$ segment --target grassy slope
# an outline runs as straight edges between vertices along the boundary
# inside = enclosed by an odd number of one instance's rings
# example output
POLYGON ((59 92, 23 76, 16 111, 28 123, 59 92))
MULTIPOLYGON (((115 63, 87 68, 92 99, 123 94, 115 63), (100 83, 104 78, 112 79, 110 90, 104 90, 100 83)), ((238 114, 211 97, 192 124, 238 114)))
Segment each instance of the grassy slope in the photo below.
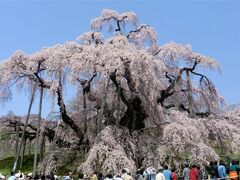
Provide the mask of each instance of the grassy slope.
MULTIPOLYGON (((0 173, 1 173, 6 176, 9 176, 11 170, 12 170, 14 159, 14 157, 7 157, 9 158, 1 159, 0 162, 0 173)), ((23 165, 23 169, 22 167, 21 172, 23 172, 25 174, 32 172, 33 163, 34 155, 25 155, 23 165)), ((69 165, 64 165, 59 168, 58 172, 59 174, 57 175, 65 175, 69 173, 67 172, 71 172, 76 169, 77 166, 73 164, 67 164, 69 165)))
MULTIPOLYGON (((14 159, 14 157, 10 157, 0 160, 0 172, 6 176, 6 175, 8 176, 9 175, 11 170, 12 170, 14 159)), ((23 167, 21 171, 25 173, 28 173, 32 171, 33 164, 33 160, 34 156, 33 155, 27 156, 29 155, 25 156, 23 163, 23 167)))

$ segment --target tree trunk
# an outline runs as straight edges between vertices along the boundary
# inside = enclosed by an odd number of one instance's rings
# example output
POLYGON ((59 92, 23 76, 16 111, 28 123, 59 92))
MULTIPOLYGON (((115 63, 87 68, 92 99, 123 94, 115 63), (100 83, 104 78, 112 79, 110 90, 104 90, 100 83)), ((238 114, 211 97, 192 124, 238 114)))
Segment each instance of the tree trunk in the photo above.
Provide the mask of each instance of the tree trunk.
MULTIPOLYGON (((58 119, 56 130, 54 135, 53 140, 49 148, 49 152, 54 152, 55 150, 56 145, 58 140, 58 134, 60 123, 60 121, 62 120, 58 119)), ((42 172, 44 174, 45 174, 46 168, 46 166, 44 166, 42 172)), ((50 156, 48 156, 46 155, 47 160, 46 161, 47 163, 50 156)))
POLYGON ((191 117, 194 115, 193 104, 192 89, 192 84, 189 71, 186 71, 187 79, 188 93, 188 101, 189 113, 191 117))
POLYGON ((22 152, 21 156, 19 169, 22 169, 22 166, 24 158, 26 145, 26 138, 24 138, 22 148, 22 152))
POLYGON ((39 139, 40 129, 41 117, 42 107, 43 91, 43 87, 41 87, 40 94, 39 109, 38 119, 37 132, 36 137, 34 157, 33 172, 33 178, 36 174, 37 164, 38 151, 39 145, 39 139))
POLYGON ((45 137, 44 132, 41 136, 40 150, 39 159, 41 163, 44 157, 45 149, 45 137))
POLYGON ((45 148, 45 144, 46 138, 45 129, 47 129, 46 126, 47 128, 46 120, 45 122, 44 120, 43 125, 41 129, 40 138, 40 150, 39 159, 41 163, 44 157, 45 148))
POLYGON ((106 108, 106 106, 107 94, 110 82, 110 77, 107 82, 107 84, 105 84, 103 95, 102 104, 101 102, 101 107, 97 121, 97 135, 99 131, 100 132, 102 128, 102 119, 103 119, 106 108))
POLYGON ((117 107, 117 123, 115 124, 119 125, 120 119, 120 89, 121 88, 117 87, 117 98, 118 102, 117 107))
POLYGON ((133 94, 133 97, 131 98, 130 99, 125 96, 124 90, 117 81, 116 78, 116 70, 114 73, 110 74, 110 78, 115 86, 120 89, 119 90, 120 97, 123 103, 127 106, 127 110, 124 115, 121 119, 119 123, 120 126, 127 126, 130 131, 144 128, 144 120, 147 116, 141 104, 142 103, 140 98, 136 95, 136 90, 134 86, 134 83, 132 79, 131 74, 127 67, 126 66, 124 78, 125 77, 126 79, 130 90, 133 94))
POLYGON ((79 142, 82 143, 84 137, 83 133, 81 129, 73 120, 68 114, 66 110, 66 108, 63 97, 62 92, 61 76, 60 78, 59 76, 59 86, 57 92, 58 100, 57 98, 58 102, 57 103, 59 107, 61 114, 61 115, 63 122, 70 126, 72 130, 76 133, 79 138, 79 142))
POLYGON ((18 165, 16 160, 18 156, 19 144, 19 125, 17 122, 16 127, 16 132, 17 130, 16 135, 16 145, 15 149, 16 147, 15 151, 16 149, 15 155, 15 159, 13 169, 14 173, 17 167, 17 165, 18 165))
MULTIPOLYGON (((22 136, 19 149, 18 150, 15 162, 13 163, 17 165, 18 163, 19 156, 22 148, 22 146, 24 142, 26 129, 28 124, 28 122, 30 115, 31 110, 35 95, 36 88, 36 84, 35 82, 33 89, 31 97, 30 102, 28 109, 28 111, 24 127, 22 132, 22 136)), ((16 166, 14 166, 13 171, 15 172, 16 170, 16 166)))
POLYGON ((32 155, 31 154, 31 149, 32 143, 29 139, 29 145, 28 152, 28 156, 32 155))
POLYGON ((83 90, 83 102, 84 116, 84 125, 83 132, 86 133, 87 129, 87 112, 86 107, 87 109, 86 100, 86 93, 84 89, 83 90))

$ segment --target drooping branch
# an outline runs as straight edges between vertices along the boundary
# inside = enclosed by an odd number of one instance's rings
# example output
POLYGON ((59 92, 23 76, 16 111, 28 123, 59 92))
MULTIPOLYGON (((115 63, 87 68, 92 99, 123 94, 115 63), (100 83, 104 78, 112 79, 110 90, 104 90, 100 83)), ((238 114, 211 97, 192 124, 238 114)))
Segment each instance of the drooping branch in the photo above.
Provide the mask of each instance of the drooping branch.
POLYGON ((129 31, 129 32, 127 35, 128 40, 132 34, 133 36, 133 34, 141 32, 144 28, 151 27, 148 25, 141 25, 138 29, 129 31))
POLYGON ((135 30, 133 30, 129 31, 129 32, 126 37, 127 37, 130 42, 133 42, 139 45, 141 44, 142 45, 147 47, 146 44, 146 42, 148 42, 150 43, 150 47, 155 47, 152 49, 155 49, 157 45, 157 34, 154 29, 151 26, 144 24, 142 25, 141 25, 135 30))
POLYGON ((116 79, 116 71, 118 70, 116 70, 108 76, 110 77, 110 78, 113 83, 119 91, 120 97, 123 103, 130 109, 132 109, 131 103, 129 102, 125 96, 124 91, 124 90, 119 84, 116 79))
POLYGON ((115 32, 119 32, 122 30, 121 23, 123 23, 123 25, 126 23, 132 24, 131 23, 135 25, 137 21, 137 19, 136 14, 132 12, 128 12, 121 14, 120 14, 116 11, 108 9, 103 9, 105 10, 102 10, 100 17, 93 19, 91 23, 91 28, 98 31, 102 29, 103 25, 109 24, 109 30, 112 31, 113 26, 113 22, 116 27, 117 25, 116 29, 114 29, 115 32), (116 22, 116 26, 115 24, 116 22))
POLYGON ((207 77, 208 76, 203 75, 203 74, 192 71, 190 72, 195 75, 200 76, 200 85, 202 83, 204 79, 207 81, 209 90, 211 91, 212 89, 212 85, 211 87, 212 83, 207 77))
MULTIPOLYGON (((94 72, 92 76, 89 80, 77 78, 75 78, 79 83, 80 81, 80 83, 82 87, 83 99, 84 119, 84 125, 83 132, 86 133, 87 129, 87 109, 86 111, 87 107, 86 96, 87 96, 89 101, 97 101, 98 98, 92 94, 91 89, 91 84, 94 78, 97 76, 96 69, 94 69, 94 72)), ((97 102, 96 108, 99 109, 100 107, 97 102)))
MULTIPOLYGON (((169 104, 165 105, 164 102, 167 98, 171 97, 176 92, 174 89, 175 85, 181 80, 182 76, 183 73, 186 72, 187 81, 187 85, 188 85, 187 89, 181 89, 180 91, 185 93, 186 92, 187 92, 188 102, 188 106, 190 107, 186 108, 181 102, 178 106, 179 109, 186 111, 190 114, 193 114, 193 103, 192 92, 189 92, 193 90, 192 89, 191 83, 190 74, 191 73, 195 75, 200 76, 200 85, 203 81, 203 79, 206 79, 207 82, 210 90, 212 89, 210 87, 212 83, 211 82, 206 76, 199 73, 197 73, 194 71, 199 63, 198 60, 194 61, 193 66, 189 68, 190 67, 185 67, 179 70, 177 77, 171 76, 166 72, 165 76, 170 84, 165 90, 160 91, 160 95, 157 100, 157 102, 167 109, 173 107, 177 106, 173 104, 169 104)), ((210 111, 206 111, 208 112, 194 112, 194 114, 200 117, 205 117, 210 115, 210 111)))
POLYGON ((133 79, 132 78, 131 71, 129 67, 129 63, 131 62, 128 61, 124 63, 124 71, 125 69, 124 77, 126 78, 128 86, 131 92, 134 92, 132 93, 136 94, 135 83, 133 79))
POLYGON ((169 83, 173 83, 174 79, 176 79, 176 77, 173 77, 168 74, 168 72, 166 72, 165 75, 166 78, 168 79, 169 83))
POLYGON ((36 72, 33 73, 35 77, 34 79, 34 76, 32 80, 36 81, 37 82, 39 87, 50 89, 50 85, 45 82, 43 78, 40 77, 39 73, 45 69, 40 67, 42 66, 41 65, 43 61, 39 61, 38 63, 38 67, 36 71, 36 72))
MULTIPOLYGON (((37 129, 34 125, 28 123, 27 125, 23 123, 18 120, 13 120, 9 118, 7 118, 5 122, 6 124, 7 122, 7 126, 16 129, 16 126, 20 126, 19 130, 20 130, 19 136, 22 137, 24 136, 25 139, 34 139, 36 137, 36 133, 37 129), (24 131, 25 126, 27 127, 25 128, 30 128, 31 130, 32 131, 25 130, 25 134, 24 131)), ((46 127, 45 126, 44 133, 48 138, 50 142, 53 140, 55 133, 55 132, 52 128, 46 127)))
MULTIPOLYGON (((59 86, 56 93, 57 93, 58 97, 58 103, 62 118, 65 123, 69 125, 78 136, 81 142, 83 139, 83 135, 80 128, 78 126, 70 117, 67 113, 65 104, 63 99, 62 92, 62 85, 60 80, 59 82, 59 86)), ((45 70, 45 69, 41 67, 43 61, 39 61, 38 63, 38 67, 36 71, 33 75, 25 75, 31 80, 32 80, 38 84, 38 86, 44 88, 49 89, 51 88, 50 84, 45 81, 39 74, 41 71, 45 70)), ((54 132, 49 130, 50 134, 51 134, 54 132)), ((51 139, 55 136, 53 135, 55 134, 51 135, 51 139)), ((32 127, 33 129, 35 128, 33 127, 32 127)), ((30 126, 32 125, 27 125, 30 126)))
POLYGON ((157 103, 160 103, 163 107, 164 105, 164 100, 171 96, 175 93, 174 88, 177 83, 182 79, 182 75, 184 71, 190 72, 194 71, 194 70, 196 67, 198 63, 196 60, 191 68, 185 67, 180 69, 179 72, 178 76, 175 79, 171 78, 170 77, 166 72, 166 76, 169 80, 170 84, 165 90, 160 91, 160 95, 157 99, 157 103))
POLYGON ((172 82, 171 80, 171 84, 164 90, 162 90, 160 91, 160 95, 157 99, 157 103, 160 103, 163 107, 164 105, 164 100, 171 96, 175 93, 174 88, 177 83, 181 80, 183 71, 182 68, 179 72, 179 74, 172 82))
POLYGON ((82 86, 83 90, 84 94, 85 93, 91 92, 91 83, 93 80, 97 75, 96 71, 94 71, 94 73, 90 79, 88 80, 82 79, 78 79, 78 80, 82 86))
MULTIPOLYGON (((55 127, 50 128, 50 127, 45 126, 45 128, 43 134, 48 138, 49 142, 52 142, 56 144, 59 148, 65 147, 69 148, 72 144, 69 142, 59 137, 58 138, 58 139, 55 143, 54 138, 56 138, 56 132, 54 129, 55 127)), ((18 120, 14 120, 7 118, 9 119, 6 119, 5 123, 7 123, 6 126, 11 127, 15 130, 12 132, 8 134, 16 134, 16 125, 17 126, 19 126, 19 137, 23 138, 23 128, 25 125, 21 122, 18 120)), ((36 138, 36 133, 37 129, 34 125, 30 124, 29 124, 26 126, 32 130, 26 130, 24 135, 24 139, 27 140, 28 138, 30 142, 36 138)))
POLYGON ((127 16, 123 16, 125 17, 121 17, 123 18, 119 20, 120 19, 114 18, 112 18, 116 20, 117 25, 117 29, 114 30, 117 32, 121 32, 121 28, 120 23, 124 21, 125 18, 126 20, 127 16))
MULTIPOLYGON (((63 89, 62 88, 61 75, 59 75, 59 85, 56 92, 57 96, 57 103, 59 107, 61 113, 61 117, 62 117, 64 123, 68 124, 78 136, 80 141, 81 142, 82 142, 84 137, 81 129, 68 114, 66 110, 66 108, 63 97, 62 93, 63 89)), ((34 73, 35 77, 34 80, 39 83, 38 84, 39 86, 45 88, 50 89, 51 87, 44 79, 39 76, 39 72, 41 67, 41 63, 39 61, 38 67, 38 71, 34 73)))
POLYGON ((188 95, 188 104, 189 112, 190 116, 193 116, 194 112, 193 105, 193 99, 192 88, 192 84, 190 76, 190 72, 188 71, 186 71, 187 81, 188 95))
POLYGON ((68 114, 66 110, 66 108, 63 98, 62 91, 62 87, 61 78, 59 78, 59 84, 56 94, 57 92, 57 103, 60 109, 61 115, 64 122, 70 126, 77 135, 79 138, 80 142, 82 142, 84 137, 84 136, 81 129, 68 114))

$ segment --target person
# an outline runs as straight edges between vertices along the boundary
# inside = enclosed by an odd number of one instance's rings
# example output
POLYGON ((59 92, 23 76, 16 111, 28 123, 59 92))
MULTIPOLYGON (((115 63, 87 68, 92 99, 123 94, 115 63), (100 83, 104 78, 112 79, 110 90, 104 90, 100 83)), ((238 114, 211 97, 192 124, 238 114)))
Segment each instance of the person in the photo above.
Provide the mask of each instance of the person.
POLYGON ((40 179, 43 180, 47 179, 46 178, 45 175, 40 175, 40 179))
POLYGON ((4 180, 5 178, 5 176, 0 173, 0 180, 4 180))
MULTIPOLYGON (((136 172, 136 174, 134 179, 137 180, 144 180, 143 171, 143 169, 138 169, 136 172)), ((118 180, 117 178, 116 180, 118 180)), ((115 180, 115 179, 114 178, 114 180, 115 180)))
POLYGON ((220 176, 218 174, 217 163, 218 165, 217 161, 210 161, 208 170, 208 174, 209 174, 211 179, 216 179, 220 176))
POLYGON ((55 174, 51 173, 51 180, 55 179, 53 180, 59 180, 59 176, 55 174))
POLYGON ((78 176, 78 180, 83 180, 84 176, 83 173, 79 173, 78 176))
POLYGON ((226 178, 226 168, 223 161, 221 159, 219 162, 218 169, 218 174, 220 179, 221 177, 221 180, 225 180, 226 178))
POLYGON ((156 180, 165 180, 165 177, 163 173, 161 172, 163 172, 163 168, 160 168, 158 174, 156 176, 156 180))
POLYGON ((15 178, 14 173, 12 170, 10 173, 10 178, 9 176, 8 180, 16 180, 16 176, 15 178))
POLYGON ((156 176, 157 172, 155 168, 152 166, 149 168, 150 176, 150 180, 156 180, 156 176))
POLYGON ((33 173, 28 173, 27 175, 27 179, 30 180, 32 179, 33 175, 33 173))
POLYGON ((231 179, 232 180, 238 180, 238 176, 239 172, 240 169, 235 160, 232 160, 232 163, 229 167, 229 175, 231 179))
POLYGON ((24 180, 25 178, 24 179, 24 174, 22 173, 20 173, 19 180, 24 180))
POLYGON ((219 178, 218 169, 218 162, 216 161, 214 161, 213 166, 214 174, 215 178, 219 178))
POLYGON ((198 180, 198 171, 195 165, 193 164, 190 169, 190 170, 189 174, 190 180, 198 180))
POLYGON ((98 180, 97 174, 98 174, 95 170, 94 173, 92 177, 91 176, 91 180, 98 180))
POLYGON ((189 174, 190 174, 189 164, 187 163, 184 164, 183 174, 182 175, 184 180, 189 180, 190 178, 189 174))
POLYGON ((104 178, 103 179, 103 175, 104 174, 100 173, 98 175, 98 180, 103 180, 104 178))
POLYGON ((198 180, 200 180, 204 179, 204 175, 203 168, 202 170, 200 165, 197 165, 198 175, 198 180))
POLYGON ((83 179, 86 180, 90 180, 90 178, 89 174, 84 174, 84 175, 83 179))
POLYGON ((127 168, 123 168, 122 173, 122 179, 125 180, 133 180, 133 179, 129 174, 129 170, 127 168))
POLYGON ((53 176, 48 174, 47 176, 46 174, 46 179, 44 180, 51 180, 55 177, 53 176))
POLYGON ((143 172, 143 174, 144 180, 150 180, 151 178, 151 176, 150 167, 146 168, 143 172))
POLYGON ((63 180, 72 180, 73 178, 72 179, 72 174, 70 172, 67 176, 63 176, 62 179, 63 180))
POLYGON ((19 169, 17 173, 14 174, 16 175, 14 175, 17 180, 19 180, 21 172, 19 169))
POLYGON ((172 170, 172 180, 177 180, 177 177, 176 168, 172 168, 171 172, 172 170))
POLYGON ((113 180, 122 180, 121 173, 119 171, 113 178, 113 180))
POLYGON ((171 180, 172 172, 168 169, 168 165, 164 165, 164 168, 163 173, 165 177, 166 180, 171 180))
POLYGON ((107 174, 106 178, 104 179, 107 180, 113 180, 113 178, 112 174, 107 174))

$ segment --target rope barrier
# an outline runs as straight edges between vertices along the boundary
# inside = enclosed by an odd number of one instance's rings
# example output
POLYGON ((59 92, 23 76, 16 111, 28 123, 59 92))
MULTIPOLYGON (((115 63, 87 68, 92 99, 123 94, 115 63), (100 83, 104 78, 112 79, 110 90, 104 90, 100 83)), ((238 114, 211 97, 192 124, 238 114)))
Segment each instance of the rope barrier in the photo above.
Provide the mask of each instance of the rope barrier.
POLYGON ((223 180, 227 179, 225 180, 230 179, 234 179, 240 177, 238 176, 228 176, 221 178, 211 178, 210 175, 209 175, 207 180, 223 180))

